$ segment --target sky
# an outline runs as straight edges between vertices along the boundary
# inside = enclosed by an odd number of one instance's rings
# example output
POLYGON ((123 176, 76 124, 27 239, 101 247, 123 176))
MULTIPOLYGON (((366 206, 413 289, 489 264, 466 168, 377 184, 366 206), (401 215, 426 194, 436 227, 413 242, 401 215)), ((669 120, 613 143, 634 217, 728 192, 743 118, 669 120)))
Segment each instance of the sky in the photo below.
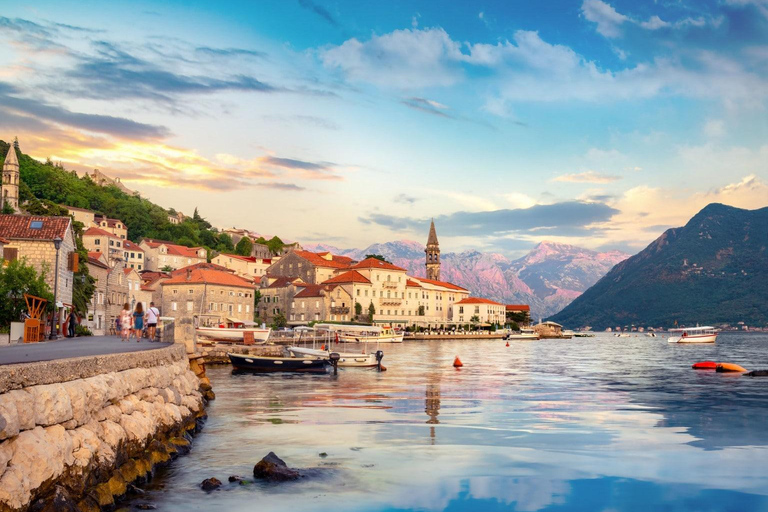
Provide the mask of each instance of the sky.
POLYGON ((401 239, 425 241, 433 217, 443 252, 479 249, 517 257, 545 239, 593 249, 638 252, 668 228, 682 225, 708 203, 717 202, 750 209, 768 206, 768 0, 546 1, 356 1, 324 0, 72 2, 18 0, 0 8, 0 140, 18 138, 23 152, 83 172, 97 168, 162 206, 191 214, 195 208, 215 226, 245 228, 269 236, 348 248, 401 239))

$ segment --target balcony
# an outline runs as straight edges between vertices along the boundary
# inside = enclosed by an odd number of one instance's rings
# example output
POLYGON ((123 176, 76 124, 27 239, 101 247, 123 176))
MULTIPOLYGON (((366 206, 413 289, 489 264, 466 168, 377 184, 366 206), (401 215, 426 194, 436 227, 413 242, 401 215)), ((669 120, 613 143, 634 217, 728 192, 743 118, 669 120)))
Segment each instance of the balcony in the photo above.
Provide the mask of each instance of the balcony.
POLYGON ((346 315, 350 313, 350 308, 348 307, 331 307, 330 309, 330 313, 334 315, 346 315))
POLYGON ((395 289, 398 287, 398 283, 391 281, 385 281, 381 283, 382 288, 387 289, 395 289))
POLYGON ((398 306, 398 307, 402 304, 403 300, 399 298, 383 298, 379 300, 379 302, 381 306, 398 306))

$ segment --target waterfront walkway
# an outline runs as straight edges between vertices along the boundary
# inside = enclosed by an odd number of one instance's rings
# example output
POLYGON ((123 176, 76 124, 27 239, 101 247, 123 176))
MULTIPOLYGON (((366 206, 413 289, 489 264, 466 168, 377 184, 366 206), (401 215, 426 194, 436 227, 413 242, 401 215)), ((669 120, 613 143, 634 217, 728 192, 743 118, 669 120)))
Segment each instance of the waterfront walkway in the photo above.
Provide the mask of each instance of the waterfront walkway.
POLYGON ((78 357, 134 352, 157 349, 170 346, 170 343, 150 342, 143 339, 139 344, 135 340, 122 343, 119 336, 94 336, 91 337, 62 338, 58 340, 45 342, 7 345, 0 346, 0 365, 35 362, 78 357))

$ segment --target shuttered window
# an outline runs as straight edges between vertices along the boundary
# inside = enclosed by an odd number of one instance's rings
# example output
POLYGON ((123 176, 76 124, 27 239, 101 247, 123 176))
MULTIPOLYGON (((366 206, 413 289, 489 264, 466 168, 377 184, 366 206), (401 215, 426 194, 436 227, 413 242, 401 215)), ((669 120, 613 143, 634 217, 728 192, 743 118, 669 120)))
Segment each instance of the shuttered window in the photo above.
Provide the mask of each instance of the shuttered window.
POLYGON ((4 248, 3 249, 3 259, 7 261, 14 261, 18 259, 18 249, 16 248, 10 248, 6 247, 4 248))

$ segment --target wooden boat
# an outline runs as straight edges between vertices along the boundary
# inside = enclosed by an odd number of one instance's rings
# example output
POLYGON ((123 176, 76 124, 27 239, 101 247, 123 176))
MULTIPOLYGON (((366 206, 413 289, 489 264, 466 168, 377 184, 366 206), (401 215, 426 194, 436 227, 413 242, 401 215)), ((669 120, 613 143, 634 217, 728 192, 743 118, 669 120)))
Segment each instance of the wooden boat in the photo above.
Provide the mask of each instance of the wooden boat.
POLYGON ((676 329, 669 330, 671 332, 681 332, 681 336, 672 336, 668 338, 668 343, 715 343, 718 333, 714 327, 708 326, 676 329))
POLYGON ((236 369, 262 373, 283 372, 310 372, 318 373, 325 372, 330 364, 329 359, 313 359, 289 357, 276 357, 258 356, 228 353, 228 356, 234 368, 236 369))
MULTIPOLYGON (((383 351, 378 351, 367 354, 363 353, 341 352, 336 351, 340 357, 338 362, 338 366, 343 368, 348 367, 371 368, 378 367, 383 357, 383 351)), ((331 351, 327 350, 314 349, 295 346, 290 346, 286 348, 293 356, 314 359, 329 359, 331 351)))
POLYGON ((261 328, 256 324, 252 322, 245 322, 233 319, 227 319, 227 323, 216 326, 204 327, 199 327, 195 329, 197 336, 214 340, 220 340, 236 342, 243 342, 246 332, 251 332, 255 343, 265 343, 268 339, 271 333, 271 328, 261 328))
POLYGON ((509 334, 506 338, 508 340, 539 340, 540 338, 539 334, 535 332, 535 330, 531 328, 521 328, 519 333, 513 333, 509 334))

